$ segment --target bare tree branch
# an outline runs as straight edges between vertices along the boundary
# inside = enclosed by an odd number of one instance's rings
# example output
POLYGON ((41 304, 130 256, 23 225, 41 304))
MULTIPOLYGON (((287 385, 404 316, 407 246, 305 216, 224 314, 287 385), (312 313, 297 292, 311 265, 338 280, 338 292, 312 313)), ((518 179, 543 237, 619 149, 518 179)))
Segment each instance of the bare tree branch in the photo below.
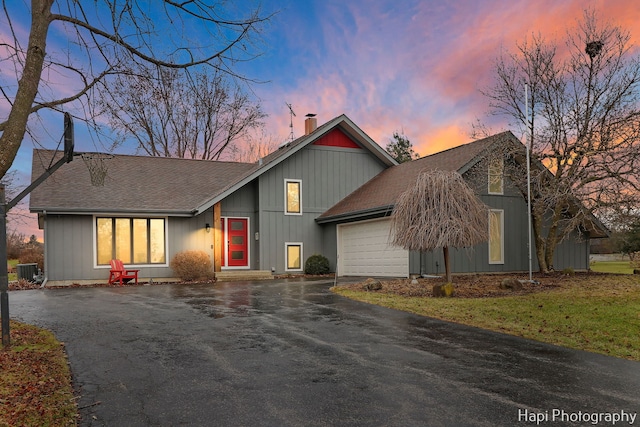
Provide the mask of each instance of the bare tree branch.
MULTIPOLYGON (((578 228, 589 215, 626 207, 635 199, 638 208, 640 164, 640 56, 632 54, 629 33, 619 27, 600 23, 594 11, 586 11, 578 27, 567 34, 566 45, 561 55, 559 47, 538 35, 519 45, 517 54, 499 57, 495 67, 496 85, 483 93, 488 97, 493 113, 511 118, 514 124, 529 135, 533 160, 547 167, 553 173, 538 173, 533 178, 533 220, 538 262, 542 271, 553 270, 553 257, 557 244, 578 228), (524 84, 529 86, 529 118, 525 117, 524 84), (583 205, 576 209, 576 197, 583 205)), ((523 188, 524 173, 513 173, 512 180, 521 180, 517 187, 523 188)))
MULTIPOLYGON (((29 133, 27 126, 31 115, 49 109, 56 111, 78 109, 77 116, 95 112, 92 99, 98 88, 105 88, 113 79, 128 73, 131 65, 154 66, 164 69, 184 70, 186 74, 211 69, 218 73, 238 77, 233 64, 255 58, 253 39, 271 16, 262 14, 261 9, 249 10, 219 0, 196 0, 180 2, 171 0, 160 0, 152 6, 136 0, 81 2, 73 0, 32 0, 30 4, 18 5, 2 0, 3 11, 11 35, 0 52, 0 63, 11 63, 15 71, 15 82, 9 82, 7 75, 0 76, 1 100, 7 106, 8 114, 0 117, 0 178, 10 167, 25 135, 29 133), (52 27, 67 36, 67 48, 50 49, 46 44, 52 27), (31 17, 28 45, 22 38, 15 24, 26 8, 31 17), (56 79, 64 79, 63 86, 56 85, 56 79), (202 34, 194 34, 195 30, 203 30, 202 34)), ((97 126, 98 122, 95 117, 83 117, 87 123, 97 126)), ((243 130, 237 130, 228 143, 241 134, 243 130)), ((94 128, 95 134, 99 136, 100 128, 94 128)))
POLYGON ((265 116, 259 104, 253 101, 238 86, 231 83, 225 75, 218 71, 212 74, 202 73, 187 74, 175 69, 163 69, 157 66, 153 68, 137 67, 125 75, 120 75, 112 84, 105 86, 99 101, 100 107, 109 119, 111 125, 124 138, 128 137, 137 139, 139 149, 149 155, 154 156, 198 158, 208 160, 218 160, 227 149, 252 130, 260 127, 265 116))

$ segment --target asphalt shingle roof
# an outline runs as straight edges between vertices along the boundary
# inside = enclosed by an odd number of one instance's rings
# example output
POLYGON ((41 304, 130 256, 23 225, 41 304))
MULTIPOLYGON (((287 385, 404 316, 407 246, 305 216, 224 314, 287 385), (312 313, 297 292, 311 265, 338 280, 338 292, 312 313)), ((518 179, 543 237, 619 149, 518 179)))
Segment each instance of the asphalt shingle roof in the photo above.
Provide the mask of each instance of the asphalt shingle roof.
MULTIPOLYGON (((244 163, 123 155, 117 155, 104 162, 108 168, 104 186, 92 186, 88 169, 83 160, 78 156, 71 162, 63 165, 30 194, 30 209, 35 212, 44 210, 51 211, 84 212, 151 212, 185 214, 193 211, 204 201, 223 190, 248 171, 256 168, 256 164, 244 163)), ((33 154, 32 169, 32 179, 38 178, 47 166, 62 156, 60 152, 36 149, 33 154)))
MULTIPOLYGON (((79 213, 89 212, 130 213, 144 213, 153 212, 178 215, 186 215, 199 213, 307 145, 313 142, 336 126, 366 146, 384 163, 391 166, 395 161, 343 114, 318 127, 315 131, 283 145, 257 163, 243 163, 125 155, 116 155, 111 159, 105 161, 108 171, 104 186, 95 187, 91 185, 89 171, 79 155, 70 163, 64 165, 31 193, 30 210, 34 212, 56 212, 79 213)), ((40 176, 47 166, 53 163, 63 155, 54 151, 36 149, 33 154, 32 181, 40 176)))
POLYGON ((376 176, 318 217, 320 221, 353 213, 369 211, 377 209, 390 209, 395 203, 400 194, 406 190, 408 186, 415 182, 421 172, 427 170, 460 170, 475 159, 485 150, 492 145, 507 138, 515 137, 508 131, 456 147, 412 161, 388 168, 376 176))

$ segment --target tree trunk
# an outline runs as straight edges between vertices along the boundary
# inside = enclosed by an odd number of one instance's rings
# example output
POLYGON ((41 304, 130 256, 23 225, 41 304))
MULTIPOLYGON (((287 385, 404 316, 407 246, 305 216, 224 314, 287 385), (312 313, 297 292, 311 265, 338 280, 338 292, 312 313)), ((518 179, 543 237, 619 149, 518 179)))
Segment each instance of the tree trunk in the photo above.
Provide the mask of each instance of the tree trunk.
POLYGON ((452 283, 452 279, 450 267, 449 250, 448 246, 443 248, 444 256, 445 267, 446 281, 448 283, 452 283))
POLYGON ((539 266, 539 272, 546 273, 553 271, 553 259, 558 240, 558 235, 559 221, 561 217, 561 209, 557 208, 552 218, 549 230, 544 234, 544 215, 533 209, 532 219, 533 231, 535 242, 536 256, 539 266))
POLYGON ((545 262, 548 270, 553 272, 553 258, 555 250, 557 245, 558 239, 558 232, 559 222, 561 218, 562 214, 562 210, 559 204, 555 208, 550 229, 549 230, 545 239, 545 262))
POLYGON ((535 209, 533 209, 532 216, 532 223, 533 231, 535 242, 535 248, 536 256, 539 266, 539 272, 544 273, 548 273, 549 271, 545 256, 546 250, 545 252, 546 241, 542 235, 543 221, 535 212, 535 209))
POLYGON ((555 232, 549 231, 549 232, 546 238, 545 249, 545 263, 549 272, 554 270, 553 261, 555 250, 557 246, 557 236, 555 232))
POLYGON ((19 81, 16 95, 0 139, 0 177, 4 176, 11 166, 19 149, 25 134, 27 123, 40 82, 46 51, 46 40, 51 18, 51 8, 54 0, 32 0, 32 21, 27 51, 21 77, 19 81))

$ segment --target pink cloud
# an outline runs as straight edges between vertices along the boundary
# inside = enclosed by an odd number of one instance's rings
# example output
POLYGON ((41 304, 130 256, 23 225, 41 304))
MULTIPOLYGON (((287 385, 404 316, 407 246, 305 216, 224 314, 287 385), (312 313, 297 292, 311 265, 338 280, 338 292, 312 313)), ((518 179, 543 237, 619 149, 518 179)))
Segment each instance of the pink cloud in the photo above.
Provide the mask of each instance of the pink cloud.
POLYGON ((431 131, 419 135, 419 138, 422 142, 416 145, 417 151, 423 156, 435 153, 443 150, 470 142, 471 138, 469 137, 468 132, 464 132, 459 125, 442 126, 434 126, 431 131))
MULTIPOLYGON (((603 18, 632 31, 632 39, 637 43, 640 39, 640 9, 633 0, 543 0, 532 2, 509 2, 505 0, 489 0, 480 2, 388 1, 353 1, 327 0, 298 8, 298 13, 309 11, 316 15, 309 30, 301 16, 290 16, 275 29, 284 33, 282 43, 272 48, 283 56, 275 59, 287 63, 281 74, 273 77, 270 82, 255 88, 268 114, 267 132, 283 142, 289 135, 290 115, 285 103, 291 103, 297 115, 294 119, 294 133, 296 137, 303 135, 305 113, 317 113, 319 125, 343 112, 384 148, 394 131, 404 131, 420 154, 425 155, 468 142, 472 123, 478 118, 485 119, 488 108, 487 101, 478 91, 490 84, 492 64, 501 49, 512 50, 517 42, 538 32, 549 38, 563 38, 568 27, 574 26, 584 7, 594 7, 603 18)), ((70 82, 49 74, 55 81, 56 90, 70 82)), ((506 123, 492 122, 496 130, 505 130, 506 123)))

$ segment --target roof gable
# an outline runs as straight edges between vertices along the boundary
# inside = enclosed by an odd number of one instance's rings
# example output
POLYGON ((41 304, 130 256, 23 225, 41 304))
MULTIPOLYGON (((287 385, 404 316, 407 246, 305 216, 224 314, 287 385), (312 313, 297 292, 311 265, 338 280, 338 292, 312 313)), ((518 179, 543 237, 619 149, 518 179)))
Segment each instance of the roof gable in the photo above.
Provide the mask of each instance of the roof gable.
POLYGON ((339 129, 334 129, 329 132, 314 142, 313 145, 324 146, 337 147, 342 148, 363 149, 339 129))
POLYGON ((198 206, 197 212, 202 212, 274 167, 278 165, 299 151, 331 134, 329 140, 336 137, 334 132, 338 130, 342 135, 337 137, 342 140, 346 137, 355 142, 359 146, 367 150, 385 165, 390 166, 398 165, 396 161, 346 116, 343 114, 318 127, 312 134, 300 137, 293 141, 283 145, 277 150, 266 156, 252 169, 245 173, 242 177, 222 191, 216 194, 198 206))
POLYGON ((411 161, 403 163, 385 170, 318 217, 319 222, 325 222, 358 213, 387 211, 390 213, 400 194, 407 189, 409 185, 415 181, 420 173, 425 170, 441 170, 456 171, 463 173, 480 160, 493 145, 510 141, 518 141, 510 131, 501 133, 411 161))
MULTIPOLYGON (((63 166, 31 193, 30 208, 32 212, 55 212, 78 213, 86 212, 133 213, 150 213, 180 215, 197 215, 309 145, 319 141, 330 146, 347 146, 351 144, 368 151, 387 167, 398 164, 383 149, 370 138, 345 115, 341 115, 318 127, 315 131, 282 146, 256 163, 225 162, 176 158, 123 155, 116 155, 107 162, 108 171, 104 186, 98 187, 91 186, 89 173, 84 163, 78 159, 63 166)), ((54 162, 63 154, 55 151, 35 149, 33 153, 32 170, 32 180, 44 173, 46 166, 54 162)))

